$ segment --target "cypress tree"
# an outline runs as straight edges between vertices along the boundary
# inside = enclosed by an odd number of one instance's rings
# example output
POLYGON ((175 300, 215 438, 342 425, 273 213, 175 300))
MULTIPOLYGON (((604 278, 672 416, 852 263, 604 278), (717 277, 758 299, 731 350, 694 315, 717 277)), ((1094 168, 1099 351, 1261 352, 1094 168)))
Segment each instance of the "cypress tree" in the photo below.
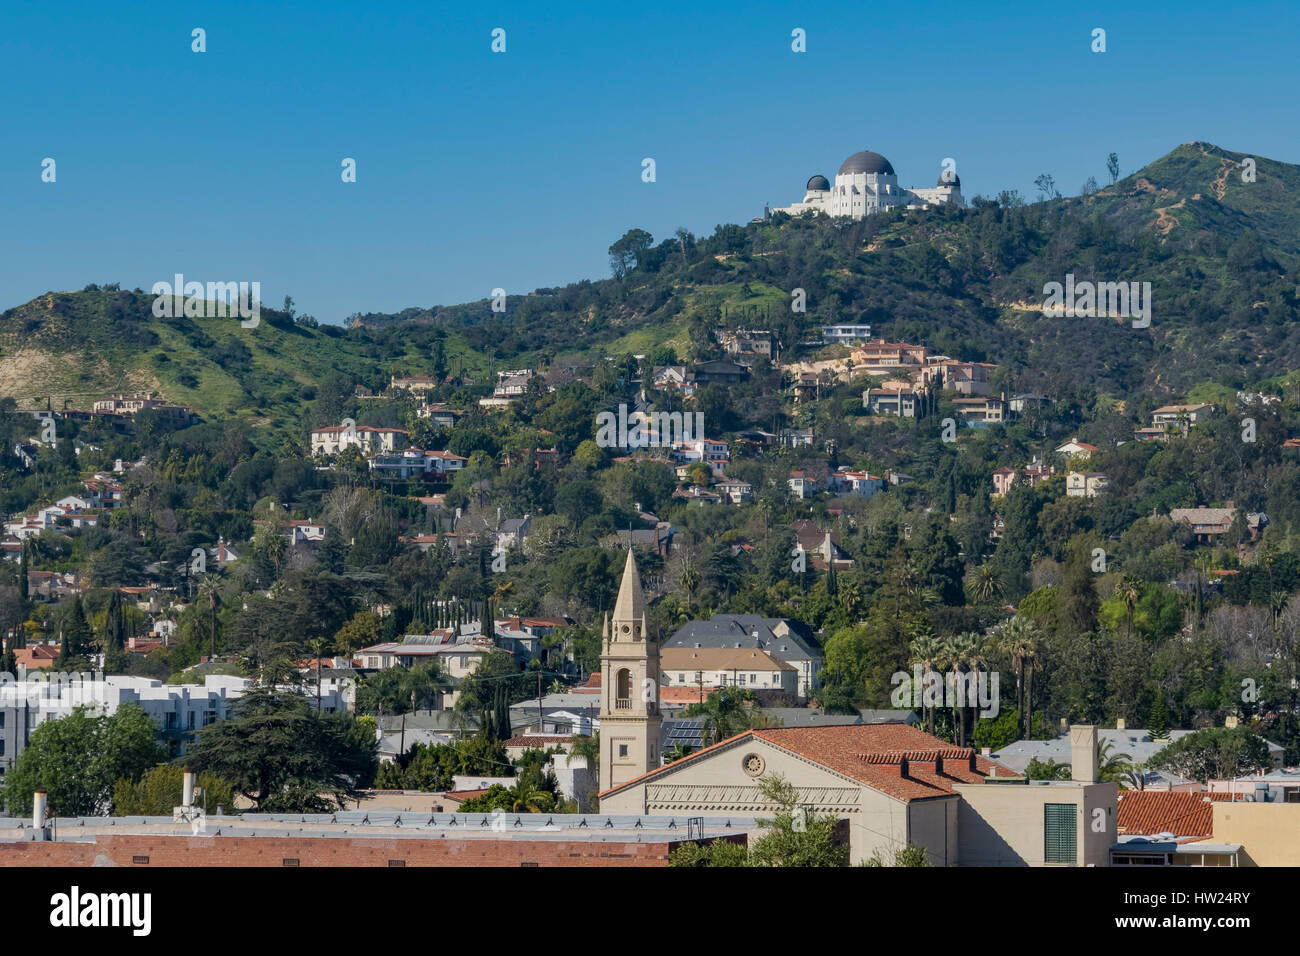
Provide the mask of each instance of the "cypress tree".
POLYGON ((105 614, 104 637, 104 643, 106 652, 123 650, 125 646, 127 627, 124 607, 120 591, 115 589, 111 593, 105 614))
POLYGON ((90 650, 91 638, 91 631, 86 619, 80 596, 75 598, 62 628, 63 638, 61 657, 65 660, 70 656, 83 656, 90 650))

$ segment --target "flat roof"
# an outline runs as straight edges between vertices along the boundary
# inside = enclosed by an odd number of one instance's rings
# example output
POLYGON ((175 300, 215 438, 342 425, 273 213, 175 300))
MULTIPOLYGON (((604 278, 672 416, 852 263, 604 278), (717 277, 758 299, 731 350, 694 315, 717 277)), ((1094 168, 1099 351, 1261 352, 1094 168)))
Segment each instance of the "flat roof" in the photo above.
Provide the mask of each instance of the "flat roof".
MULTIPOLYGON (((608 842, 660 842, 704 838, 755 831, 762 828, 754 816, 709 817, 687 814, 677 816, 622 814, 504 813, 435 813, 376 808, 324 814, 272 814, 250 813, 231 816, 208 815, 201 832, 195 833, 191 823, 174 821, 171 817, 87 817, 53 819, 53 842, 92 842, 96 836, 114 834, 215 838, 226 837, 434 839, 505 839, 608 842)), ((0 817, 0 842, 29 842, 30 819, 0 817)))

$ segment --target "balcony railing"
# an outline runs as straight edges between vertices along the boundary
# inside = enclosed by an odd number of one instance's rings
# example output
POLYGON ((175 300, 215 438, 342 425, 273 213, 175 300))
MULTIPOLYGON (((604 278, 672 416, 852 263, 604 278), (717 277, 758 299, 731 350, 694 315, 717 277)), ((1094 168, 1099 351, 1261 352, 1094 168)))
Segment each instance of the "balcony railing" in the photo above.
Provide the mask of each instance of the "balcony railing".
POLYGON ((614 702, 615 710, 632 710, 632 703, 631 699, 620 698, 616 698, 614 702))

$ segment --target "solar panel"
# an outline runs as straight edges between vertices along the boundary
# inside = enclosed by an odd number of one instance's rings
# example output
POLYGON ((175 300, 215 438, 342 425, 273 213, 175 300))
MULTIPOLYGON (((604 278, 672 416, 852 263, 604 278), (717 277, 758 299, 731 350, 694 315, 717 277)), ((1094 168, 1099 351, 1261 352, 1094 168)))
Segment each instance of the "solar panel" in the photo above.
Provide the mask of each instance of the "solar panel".
POLYGON ((704 719, 694 718, 684 718, 675 720, 665 721, 661 735, 661 746, 664 753, 672 751, 675 745, 679 744, 697 751, 701 746, 701 738, 705 724, 704 719))

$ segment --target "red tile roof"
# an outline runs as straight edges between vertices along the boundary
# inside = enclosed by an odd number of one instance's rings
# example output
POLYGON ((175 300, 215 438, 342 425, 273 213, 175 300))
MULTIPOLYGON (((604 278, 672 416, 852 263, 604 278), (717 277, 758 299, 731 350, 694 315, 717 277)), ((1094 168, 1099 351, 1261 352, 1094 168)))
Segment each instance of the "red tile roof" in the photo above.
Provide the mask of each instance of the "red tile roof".
POLYGON ((471 799, 487 795, 490 791, 487 789, 476 789, 472 790, 448 791, 443 794, 445 798, 453 801, 464 802, 471 799))
POLYGON ((982 783, 986 776, 1015 777, 1012 771, 981 756, 969 748, 959 748, 904 723, 748 730, 602 793, 601 797, 659 774, 678 771, 687 764, 748 739, 757 738, 902 801, 951 795, 955 783, 982 783))
POLYGON ((681 703, 699 703, 702 699, 706 699, 714 688, 706 686, 703 690, 703 694, 698 686, 660 686, 659 691, 659 697, 660 703, 676 704, 681 703))
POLYGON ((1148 836, 1163 833, 1170 833, 1177 836, 1208 837, 1212 835, 1213 823, 1212 802, 1208 799, 1209 794, 1197 792, 1161 791, 1123 791, 1118 794, 1117 829, 1120 834, 1148 836))

